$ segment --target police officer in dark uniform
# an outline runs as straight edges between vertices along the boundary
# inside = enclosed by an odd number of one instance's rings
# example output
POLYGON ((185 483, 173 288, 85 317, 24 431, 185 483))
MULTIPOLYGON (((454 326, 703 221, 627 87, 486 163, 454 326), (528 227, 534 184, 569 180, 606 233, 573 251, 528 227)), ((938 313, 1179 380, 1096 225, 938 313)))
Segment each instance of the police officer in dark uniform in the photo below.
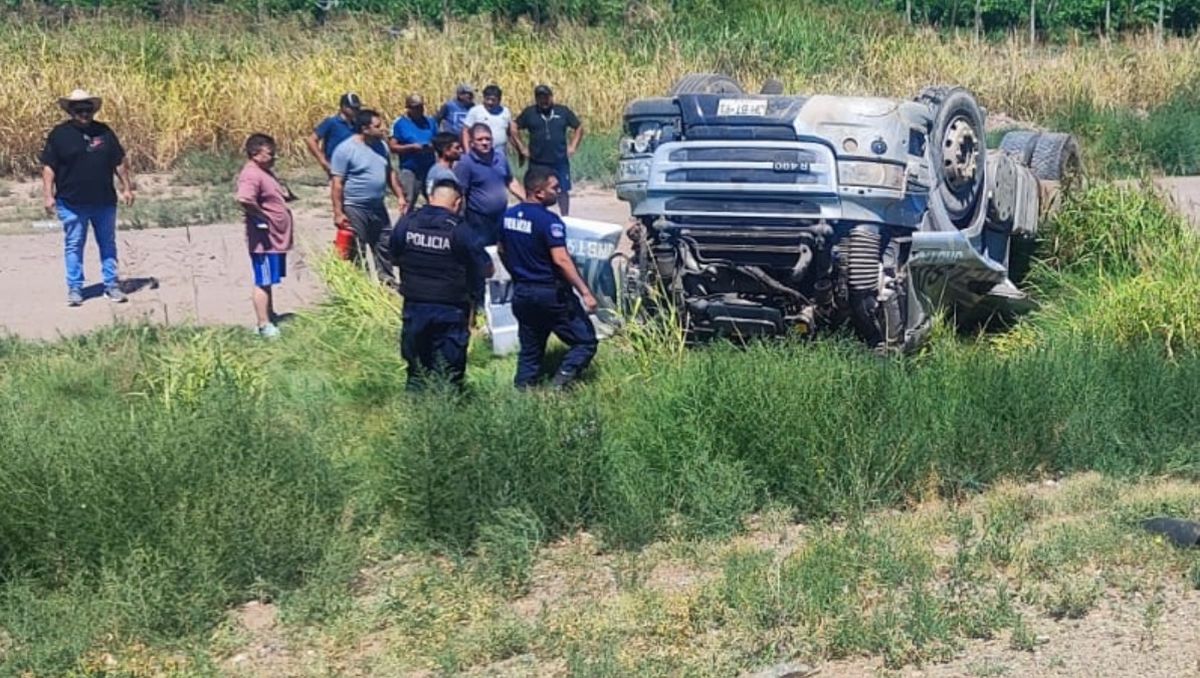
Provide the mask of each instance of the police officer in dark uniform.
POLYGON ((524 176, 524 185, 527 201, 510 208, 505 213, 499 239, 500 255, 514 282, 512 308, 519 325, 518 334, 520 346, 515 384, 519 388, 527 388, 535 383, 539 374, 548 338, 551 332, 570 347, 551 381, 556 388, 567 387, 587 367, 597 351, 597 336, 588 314, 596 310, 596 300, 577 270, 566 248, 565 227, 560 217, 547 209, 558 200, 559 181, 552 168, 533 166, 524 176))
POLYGON ((407 388, 411 391, 420 390, 431 375, 439 375, 461 388, 465 374, 469 336, 468 321, 476 291, 482 289, 482 279, 493 274, 491 260, 470 229, 459 219, 462 197, 458 184, 450 179, 435 183, 426 206, 398 220, 389 244, 400 274, 400 292, 404 297, 401 337, 401 354, 408 364, 407 388))

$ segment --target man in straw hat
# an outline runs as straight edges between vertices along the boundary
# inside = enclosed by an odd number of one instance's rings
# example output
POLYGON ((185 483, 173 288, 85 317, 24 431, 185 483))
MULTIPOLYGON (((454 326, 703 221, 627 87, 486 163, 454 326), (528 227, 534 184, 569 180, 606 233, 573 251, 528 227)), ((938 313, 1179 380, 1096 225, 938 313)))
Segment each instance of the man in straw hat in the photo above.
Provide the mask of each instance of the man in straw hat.
POLYGON ((57 216, 63 225, 65 237, 65 259, 68 306, 79 306, 83 301, 83 256, 89 224, 94 229, 101 259, 105 295, 113 302, 122 303, 128 300, 119 285, 116 234, 117 195, 113 179, 114 172, 120 181, 122 202, 127 205, 133 204, 135 188, 125 158, 125 153, 112 129, 93 119, 103 100, 79 88, 57 101, 70 118, 51 129, 42 152, 44 205, 48 215, 57 216))

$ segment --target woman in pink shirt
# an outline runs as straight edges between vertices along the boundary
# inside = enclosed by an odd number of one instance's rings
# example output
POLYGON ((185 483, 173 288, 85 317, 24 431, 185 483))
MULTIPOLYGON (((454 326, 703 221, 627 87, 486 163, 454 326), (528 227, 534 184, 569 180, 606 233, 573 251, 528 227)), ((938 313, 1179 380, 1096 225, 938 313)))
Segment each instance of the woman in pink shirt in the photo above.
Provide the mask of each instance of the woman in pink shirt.
POLYGON ((286 273, 286 255, 293 245, 293 217, 286 203, 292 197, 272 171, 276 155, 276 142, 266 134, 257 133, 249 136, 245 144, 248 160, 238 176, 236 198, 245 213, 246 236, 254 274, 253 300, 259 335, 265 338, 279 337, 279 329, 275 324, 276 314, 273 306, 272 285, 279 284, 286 273))

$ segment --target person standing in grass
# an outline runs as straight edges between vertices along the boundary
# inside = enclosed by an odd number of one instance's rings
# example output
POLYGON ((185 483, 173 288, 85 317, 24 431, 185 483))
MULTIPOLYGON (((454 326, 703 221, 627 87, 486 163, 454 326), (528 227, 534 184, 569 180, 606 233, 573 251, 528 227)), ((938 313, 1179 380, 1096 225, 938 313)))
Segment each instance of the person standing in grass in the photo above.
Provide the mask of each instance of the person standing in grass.
POLYGON ((386 192, 390 188, 398 200, 399 213, 407 213, 407 204, 404 193, 391 166, 387 149, 383 141, 386 134, 380 115, 375 111, 362 108, 355 119, 355 134, 338 146, 331 159, 330 166, 332 176, 331 191, 335 225, 354 232, 358 245, 355 249, 356 257, 370 252, 377 279, 394 288, 396 281, 387 245, 391 227, 385 201, 386 192))
POLYGON ((470 133, 471 128, 480 123, 487 125, 491 131, 492 143, 496 153, 502 158, 507 158, 507 144, 510 133, 515 133, 511 111, 502 104, 502 90, 497 84, 491 84, 483 89, 483 103, 475 106, 469 111, 464 121, 461 140, 464 148, 469 147, 471 142, 470 133))
POLYGON ((331 168, 332 156, 339 145, 355 133, 355 118, 363 105, 358 93, 348 92, 340 96, 338 113, 328 117, 319 123, 307 140, 307 147, 328 177, 332 177, 331 168))
POLYGON ((446 101, 434 116, 440 126, 440 131, 449 133, 461 138, 465 123, 466 116, 474 105, 474 90, 472 86, 466 83, 461 83, 456 87, 455 97, 446 101))
POLYGON ((399 159, 400 166, 399 179, 410 211, 415 207, 417 196, 426 196, 425 185, 427 175, 435 160, 432 140, 437 131, 437 123, 434 118, 425 114, 425 105, 422 96, 413 92, 406 99, 406 113, 395 120, 392 127, 389 148, 399 159))
POLYGON ((575 266, 566 247, 565 228, 560 217, 547 209, 558 201, 558 179, 553 170, 535 165, 524 176, 524 188, 529 200, 506 210, 500 235, 499 254, 513 281, 512 311, 518 322, 519 355, 514 382, 518 389, 534 386, 539 376, 548 338, 552 333, 570 347, 551 380, 554 388, 565 388, 575 381, 592 360, 597 350, 597 335, 588 314, 596 311, 597 302, 575 266))
POLYGON ((436 161, 427 174, 425 191, 427 195, 431 194, 434 185, 440 181, 448 180, 457 183, 458 179, 453 170, 454 165, 460 160, 463 154, 463 148, 457 135, 445 132, 441 132, 434 136, 432 143, 436 161))
POLYGON ((390 251, 400 273, 400 292, 404 298, 401 334, 401 354, 408 365, 407 389, 411 391, 421 390, 431 376, 441 376, 457 387, 462 386, 466 368, 472 302, 480 302, 475 296, 484 278, 492 275, 493 268, 490 257, 458 215, 462 200, 459 186, 454 179, 443 179, 433 185, 427 205, 399 220, 391 236, 390 251))
POLYGON ((495 244, 499 235, 500 222, 508 203, 507 192, 510 191, 520 199, 525 200, 524 191, 513 176, 506 158, 492 148, 492 129, 485 123, 476 123, 471 129, 471 150, 454 166, 454 172, 465 194, 465 216, 467 224, 476 231, 476 236, 484 246, 495 244))
POLYGON ((575 155, 584 134, 582 122, 570 108, 555 103, 552 89, 543 83, 534 88, 535 103, 525 108, 515 121, 516 129, 529 131, 528 148, 523 144, 519 135, 514 135, 512 141, 522 164, 528 158, 531 168, 536 167, 548 168, 556 174, 560 188, 558 200, 559 211, 564 217, 569 214, 569 193, 572 187, 570 164, 570 158, 575 155), (572 131, 568 142, 568 129, 572 131))
POLYGON ((248 158, 237 179, 236 199, 245 214, 246 235, 254 277, 253 304, 257 321, 258 334, 265 338, 276 338, 279 334, 273 302, 273 286, 279 284, 286 275, 286 257, 293 244, 293 216, 287 205, 289 194, 272 170, 276 156, 276 144, 273 138, 265 134, 257 133, 248 136, 244 148, 248 158))
POLYGON ((56 216, 62 222, 65 238, 65 263, 68 306, 82 305, 84 278, 83 258, 89 223, 94 230, 100 254, 105 295, 113 302, 122 303, 128 300, 119 284, 116 233, 117 193, 114 186, 114 173, 121 185, 120 198, 125 205, 133 205, 135 189, 121 144, 112 129, 93 119, 103 100, 78 88, 58 101, 59 105, 71 117, 50 130, 41 156, 44 204, 47 215, 56 216))

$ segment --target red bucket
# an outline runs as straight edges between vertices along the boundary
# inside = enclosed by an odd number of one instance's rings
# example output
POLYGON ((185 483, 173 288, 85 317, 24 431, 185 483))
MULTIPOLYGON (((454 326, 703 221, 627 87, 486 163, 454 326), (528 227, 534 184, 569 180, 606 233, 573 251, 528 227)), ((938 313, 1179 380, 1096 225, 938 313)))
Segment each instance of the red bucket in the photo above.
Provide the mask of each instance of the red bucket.
POLYGON ((334 243, 335 252, 342 259, 350 259, 353 249, 355 240, 355 236, 353 231, 349 229, 337 228, 334 243))

